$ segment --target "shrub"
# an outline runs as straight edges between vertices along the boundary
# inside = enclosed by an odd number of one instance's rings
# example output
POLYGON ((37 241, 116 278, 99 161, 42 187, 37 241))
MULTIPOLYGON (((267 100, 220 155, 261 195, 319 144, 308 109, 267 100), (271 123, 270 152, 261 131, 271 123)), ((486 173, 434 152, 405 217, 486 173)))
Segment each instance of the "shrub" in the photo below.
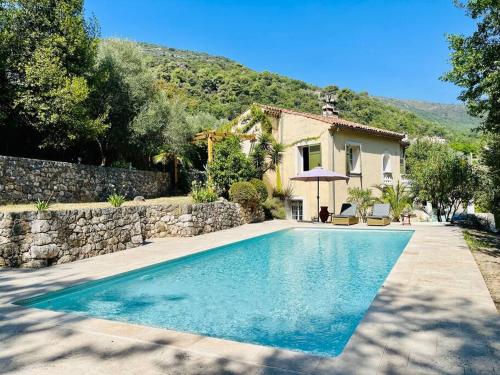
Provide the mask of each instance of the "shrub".
POLYGON ((260 198, 260 203, 264 203, 268 197, 268 191, 266 186, 264 182, 261 180, 255 178, 250 180, 250 183, 254 186, 258 193, 260 198))
POLYGON ((206 203, 216 201, 218 198, 216 191, 211 187, 195 181, 192 185, 192 190, 191 195, 194 203, 206 203))
POLYGON ((266 219, 285 219, 286 217, 286 213, 283 201, 282 201, 278 198, 269 198, 263 203, 263 207, 266 219))
POLYGON ((255 177, 255 171, 251 162, 241 150, 241 144, 239 139, 235 137, 229 137, 216 143, 214 147, 214 157, 213 162, 209 163, 207 172, 219 194, 223 196, 227 197, 228 191, 231 185, 235 182, 248 180, 255 177))
POLYGON ((403 184, 398 181, 395 186, 389 185, 390 186, 383 185, 379 185, 375 186, 382 194, 381 198, 377 199, 379 201, 383 203, 389 203, 391 208, 391 212, 393 221, 399 221, 401 214, 407 210, 411 211, 412 199, 408 188, 403 184))
POLYGON ((108 196, 107 201, 114 207, 119 207, 126 201, 125 196, 118 194, 116 192, 108 196))
POLYGON ((241 182, 236 182, 232 184, 229 190, 229 196, 232 201, 240 204, 245 207, 255 207, 259 202, 260 197, 255 187, 249 182, 243 181, 241 182))
POLYGON ((122 160, 115 160, 117 161, 113 161, 110 166, 114 168, 129 169, 131 165, 130 163, 122 160))
POLYGON ((39 211, 46 211, 50 207, 50 203, 49 200, 41 200, 39 198, 35 204, 36 209, 39 211))

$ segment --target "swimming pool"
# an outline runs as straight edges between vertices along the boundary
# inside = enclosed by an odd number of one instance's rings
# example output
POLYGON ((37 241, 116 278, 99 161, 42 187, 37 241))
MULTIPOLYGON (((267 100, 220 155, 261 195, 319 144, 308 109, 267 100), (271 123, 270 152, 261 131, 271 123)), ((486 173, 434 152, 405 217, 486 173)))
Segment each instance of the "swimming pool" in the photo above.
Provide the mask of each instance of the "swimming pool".
POLYGON ((295 228, 234 243, 211 250, 77 286, 19 302, 28 306, 158 327, 327 356, 337 356, 343 349, 412 235, 413 231, 323 229, 295 228))

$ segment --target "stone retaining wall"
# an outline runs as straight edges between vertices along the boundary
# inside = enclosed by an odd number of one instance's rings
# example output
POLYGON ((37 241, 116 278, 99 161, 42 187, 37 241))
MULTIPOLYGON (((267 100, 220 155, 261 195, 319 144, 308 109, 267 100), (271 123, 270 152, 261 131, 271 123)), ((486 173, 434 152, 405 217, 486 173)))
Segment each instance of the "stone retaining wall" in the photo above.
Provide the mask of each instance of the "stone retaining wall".
POLYGON ((177 236, 192 236, 234 227, 249 221, 261 220, 259 214, 252 218, 237 204, 225 201, 190 205, 145 205, 113 208, 88 209, 57 211, 0 213, 0 266, 36 268, 68 262, 122 250, 141 245, 145 239, 154 237, 177 236))
POLYGON ((137 195, 152 198, 166 195, 169 189, 169 174, 158 172, 102 167, 69 163, 4 156, 0 156, 0 204, 15 203, 30 203, 39 199, 46 200, 52 195, 52 201, 59 202, 79 202, 104 201, 108 195, 116 191, 131 198, 137 195))

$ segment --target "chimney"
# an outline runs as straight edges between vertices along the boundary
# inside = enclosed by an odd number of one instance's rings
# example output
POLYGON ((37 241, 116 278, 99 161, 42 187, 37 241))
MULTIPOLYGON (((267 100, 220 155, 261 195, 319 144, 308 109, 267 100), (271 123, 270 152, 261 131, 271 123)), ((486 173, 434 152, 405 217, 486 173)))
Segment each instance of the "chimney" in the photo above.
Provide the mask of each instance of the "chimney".
POLYGON ((325 94, 323 97, 323 102, 325 103, 322 107, 322 115, 326 117, 333 117, 338 118, 339 116, 339 112, 335 107, 336 102, 337 104, 337 96, 333 94, 325 94))

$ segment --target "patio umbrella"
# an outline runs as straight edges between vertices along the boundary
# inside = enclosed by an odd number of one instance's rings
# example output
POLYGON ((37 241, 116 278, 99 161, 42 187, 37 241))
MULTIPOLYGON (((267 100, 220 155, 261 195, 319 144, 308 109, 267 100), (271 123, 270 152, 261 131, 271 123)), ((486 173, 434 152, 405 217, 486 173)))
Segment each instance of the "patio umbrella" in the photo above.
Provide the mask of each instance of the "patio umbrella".
POLYGON ((319 181, 329 181, 344 180, 348 181, 349 177, 339 173, 332 171, 324 169, 321 167, 316 167, 311 170, 302 172, 296 176, 291 178, 291 180, 304 181, 317 181, 317 211, 318 217, 317 219, 319 223, 319 181))

